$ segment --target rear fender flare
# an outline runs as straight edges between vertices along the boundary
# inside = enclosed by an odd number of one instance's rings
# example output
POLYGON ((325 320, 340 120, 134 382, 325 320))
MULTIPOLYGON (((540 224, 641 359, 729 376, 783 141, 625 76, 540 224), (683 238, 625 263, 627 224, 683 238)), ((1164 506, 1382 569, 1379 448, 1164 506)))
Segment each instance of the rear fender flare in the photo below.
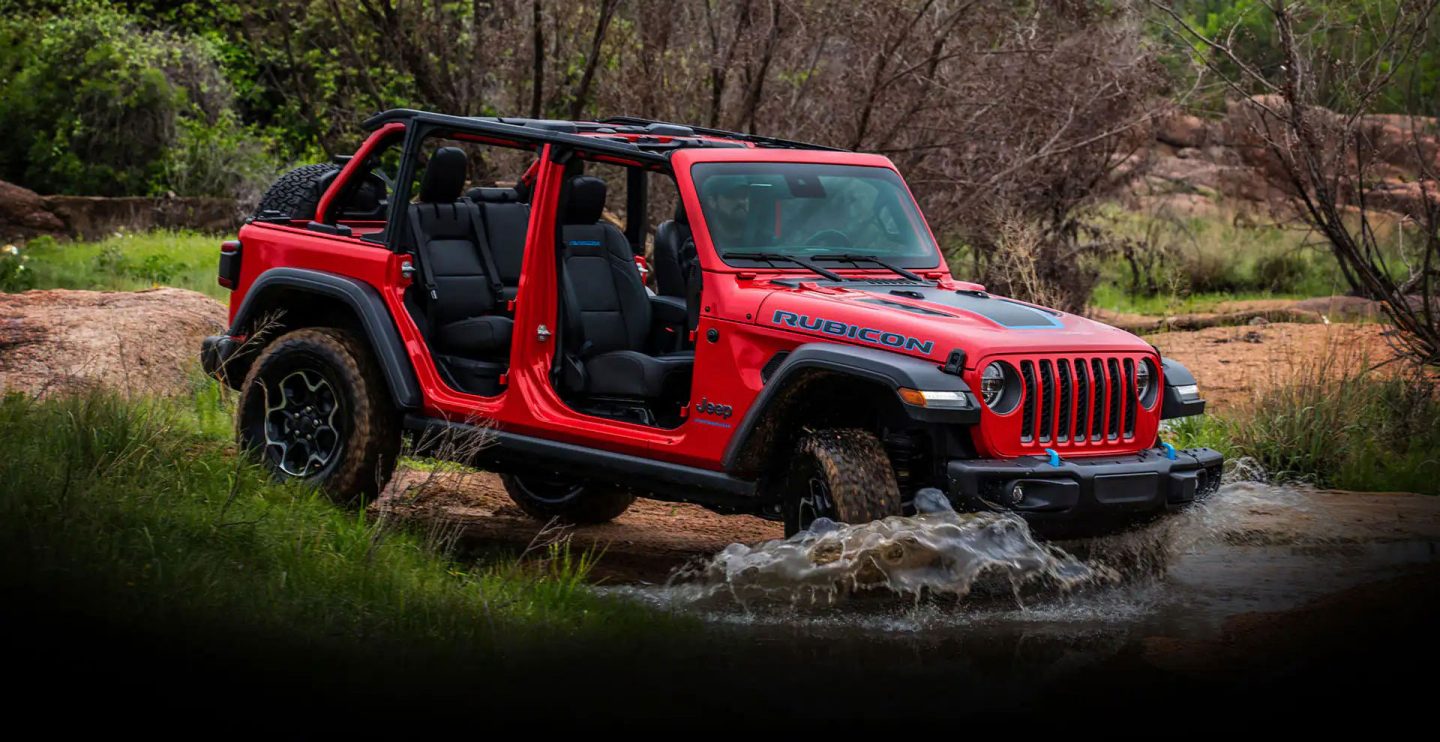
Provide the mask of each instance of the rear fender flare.
POLYGON ((386 379, 393 402, 401 409, 413 409, 421 406, 423 398, 413 366, 392 317, 379 293, 370 285, 352 278, 322 271, 294 268, 273 268, 264 272, 253 282, 235 315, 228 333, 232 336, 246 335, 267 302, 267 294, 282 289, 303 292, 326 298, 349 308, 357 318, 373 353, 386 379))

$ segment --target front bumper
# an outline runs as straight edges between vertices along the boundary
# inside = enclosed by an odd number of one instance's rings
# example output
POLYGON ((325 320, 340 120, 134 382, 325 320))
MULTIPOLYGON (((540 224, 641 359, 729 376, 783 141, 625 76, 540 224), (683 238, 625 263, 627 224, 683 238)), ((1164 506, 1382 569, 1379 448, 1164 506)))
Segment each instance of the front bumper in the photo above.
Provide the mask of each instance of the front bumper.
POLYGON ((1218 452, 1207 448, 1175 450, 1173 460, 1162 447, 1131 454, 1063 459, 1055 466, 1045 457, 1026 456, 1009 459, 952 460, 947 466, 950 499, 956 506, 968 509, 1004 509, 1021 515, 1040 530, 1054 532, 1101 531, 1185 505, 1219 489, 1224 457, 1218 452))

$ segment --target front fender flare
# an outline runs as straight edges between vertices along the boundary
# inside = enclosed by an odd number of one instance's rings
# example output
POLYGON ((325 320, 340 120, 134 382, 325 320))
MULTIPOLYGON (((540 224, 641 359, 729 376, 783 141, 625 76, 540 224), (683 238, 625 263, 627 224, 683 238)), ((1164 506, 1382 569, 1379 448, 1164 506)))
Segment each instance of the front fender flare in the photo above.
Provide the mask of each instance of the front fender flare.
POLYGON ((962 391, 971 399, 972 408, 963 410, 937 410, 914 406, 897 399, 907 415, 914 421, 930 424, 972 424, 980 422, 980 411, 968 386, 960 377, 945 372, 934 362, 882 350, 830 343, 816 342, 802 344, 789 353, 767 378, 763 387, 739 424, 726 449, 722 463, 725 471, 733 471, 738 467, 747 449, 754 445, 758 434, 786 387, 807 372, 822 371, 878 383, 894 391, 905 388, 927 391, 962 391))

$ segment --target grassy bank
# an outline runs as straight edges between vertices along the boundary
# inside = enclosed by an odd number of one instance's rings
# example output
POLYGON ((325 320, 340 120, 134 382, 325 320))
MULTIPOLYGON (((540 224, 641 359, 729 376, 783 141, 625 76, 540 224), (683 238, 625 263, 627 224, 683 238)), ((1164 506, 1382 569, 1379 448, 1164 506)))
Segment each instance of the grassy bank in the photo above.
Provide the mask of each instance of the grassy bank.
POLYGON ((1388 369, 1369 371, 1363 363, 1345 363, 1343 351, 1332 350, 1328 355, 1294 371, 1292 379, 1260 393, 1249 406, 1225 414, 1182 419, 1173 430, 1172 439, 1177 446, 1206 446, 1221 450, 1228 458, 1251 457, 1274 479, 1306 482, 1323 487, 1365 491, 1406 491, 1440 495, 1440 387, 1432 375, 1388 369))
POLYGON ((60 602, 112 624, 200 637, 281 636, 289 643, 326 647, 344 656, 374 655, 417 662, 432 656, 477 659, 517 648, 573 640, 614 644, 679 625, 680 621, 625 602, 596 596, 582 585, 591 558, 559 547, 522 561, 507 556, 475 567, 448 560, 440 539, 406 531, 340 508, 306 487, 274 484, 255 466, 238 460, 228 443, 228 416, 218 395, 201 396, 188 405, 96 395, 39 402, 9 394, 0 405, 0 587, 60 602))
POLYGON ((18 256, 0 256, 0 262, 13 266, 8 270, 0 264, 0 291, 12 292, 30 289, 50 289, 54 288, 123 291, 145 289, 162 285, 199 291, 220 300, 228 300, 229 292, 216 283, 216 274, 220 243, 224 237, 188 232, 153 231, 144 233, 115 235, 98 241, 61 242, 49 237, 37 238, 18 248, 18 256))

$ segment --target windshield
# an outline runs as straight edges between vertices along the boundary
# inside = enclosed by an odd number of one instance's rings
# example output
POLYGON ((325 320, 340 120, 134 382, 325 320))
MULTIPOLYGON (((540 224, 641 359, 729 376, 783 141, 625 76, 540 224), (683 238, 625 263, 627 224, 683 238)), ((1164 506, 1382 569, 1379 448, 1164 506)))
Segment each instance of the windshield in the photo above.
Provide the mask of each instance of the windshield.
POLYGON ((717 252, 729 264, 750 262, 761 254, 792 256, 812 260, 826 260, 825 256, 874 256, 905 268, 928 268, 938 266, 938 252, 910 196, 899 176, 888 168, 798 163, 736 163, 698 163, 692 171, 705 221, 717 252))

